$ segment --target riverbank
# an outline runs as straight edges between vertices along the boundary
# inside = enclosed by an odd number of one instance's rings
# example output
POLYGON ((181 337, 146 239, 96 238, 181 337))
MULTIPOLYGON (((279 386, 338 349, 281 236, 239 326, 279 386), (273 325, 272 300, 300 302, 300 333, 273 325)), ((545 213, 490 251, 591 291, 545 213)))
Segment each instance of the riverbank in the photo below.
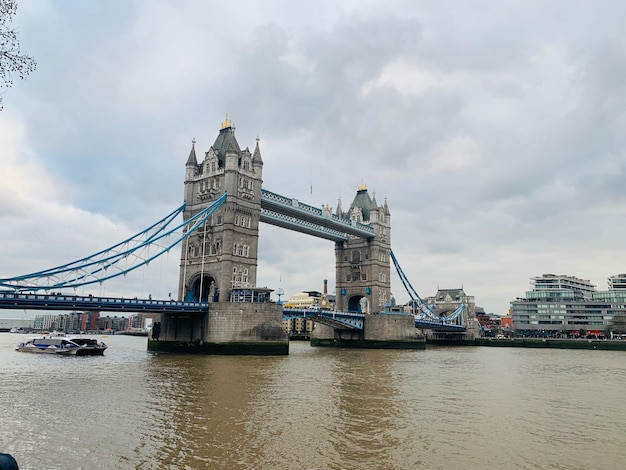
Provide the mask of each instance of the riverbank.
POLYGON ((502 339, 488 338, 479 338, 472 340, 445 340, 427 339, 427 345, 464 346, 510 347, 531 348, 575 349, 617 350, 626 351, 626 341, 597 340, 577 339, 550 339, 528 338, 502 339))

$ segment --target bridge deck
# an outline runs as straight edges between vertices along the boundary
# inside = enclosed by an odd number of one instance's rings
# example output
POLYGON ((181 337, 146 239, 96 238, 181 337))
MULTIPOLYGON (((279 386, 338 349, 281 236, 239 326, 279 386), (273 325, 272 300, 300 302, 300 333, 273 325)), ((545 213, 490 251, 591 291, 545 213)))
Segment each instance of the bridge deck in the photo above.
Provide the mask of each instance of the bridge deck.
POLYGON ((133 299, 55 294, 35 294, 4 292, 0 292, 0 309, 7 309, 60 310, 73 310, 130 313, 144 312, 149 313, 207 313, 209 306, 208 302, 181 302, 170 300, 133 299))

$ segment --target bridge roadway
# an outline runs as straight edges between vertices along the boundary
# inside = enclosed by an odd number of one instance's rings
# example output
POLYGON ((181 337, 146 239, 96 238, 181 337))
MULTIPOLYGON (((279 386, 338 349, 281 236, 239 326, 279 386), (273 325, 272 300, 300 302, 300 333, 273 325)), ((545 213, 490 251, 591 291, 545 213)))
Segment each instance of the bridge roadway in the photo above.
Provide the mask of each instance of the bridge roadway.
MULTIPOLYGON (((288 319, 301 318, 310 319, 336 328, 363 329, 363 320, 366 314, 339 312, 330 310, 314 309, 307 309, 283 308, 283 319, 288 319)), ((428 329, 439 332, 465 332, 467 328, 463 325, 447 324, 442 322, 428 321, 415 319, 415 325, 417 328, 428 329)), ((385 314, 384 311, 379 314, 385 314)))
MULTIPOLYGON (((66 311, 93 311, 131 314, 136 313, 202 314, 208 312, 210 304, 206 302, 183 302, 171 300, 135 299, 71 295, 60 293, 54 294, 17 293, 4 291, 0 293, 0 309, 20 309, 66 311)), ((299 318, 310 319, 337 328, 342 328, 362 330, 365 314, 331 311, 333 310, 283 308, 283 320, 299 318)), ((454 331, 461 332, 465 331, 465 327, 461 325, 452 325, 415 319, 416 327, 430 329, 437 331, 454 331)))
POLYGON ((90 311, 130 313, 205 313, 208 309, 208 302, 180 302, 171 300, 131 299, 108 297, 102 297, 59 294, 45 294, 0 292, 0 309, 20 309, 70 311, 90 311))

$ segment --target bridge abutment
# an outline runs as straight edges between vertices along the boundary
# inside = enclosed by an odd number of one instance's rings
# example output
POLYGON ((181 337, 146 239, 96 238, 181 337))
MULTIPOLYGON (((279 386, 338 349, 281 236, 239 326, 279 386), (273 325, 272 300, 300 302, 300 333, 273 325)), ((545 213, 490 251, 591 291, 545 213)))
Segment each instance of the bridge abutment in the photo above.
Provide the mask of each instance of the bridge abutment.
POLYGON ((182 316, 178 314, 162 314, 158 338, 153 336, 148 342, 148 350, 200 354, 237 355, 286 355, 289 351, 288 337, 282 328, 282 306, 272 303, 252 303, 220 302, 211 304, 210 313, 182 316))
POLYGON ((425 339, 416 327, 414 319, 411 315, 399 314, 374 314, 364 316, 363 330, 343 329, 337 329, 317 322, 311 334, 311 345, 316 346, 363 348, 368 349, 425 349, 426 345, 425 339))

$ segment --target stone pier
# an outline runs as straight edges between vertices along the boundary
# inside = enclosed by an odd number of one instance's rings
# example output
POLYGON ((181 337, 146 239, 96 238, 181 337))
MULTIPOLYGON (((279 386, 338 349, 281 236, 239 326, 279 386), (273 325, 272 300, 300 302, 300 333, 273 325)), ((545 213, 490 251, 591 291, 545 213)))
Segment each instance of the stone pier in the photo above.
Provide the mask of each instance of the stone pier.
POLYGON ((153 336, 148 341, 148 350, 200 354, 237 355, 287 355, 289 351, 288 337, 282 328, 282 306, 274 303, 253 303, 220 302, 210 304, 210 311, 203 314, 180 315, 163 313, 157 335, 153 326, 153 336))
POLYGON ((338 329, 324 324, 316 323, 311 335, 311 345, 320 346, 380 349, 426 349, 426 340, 415 326, 414 316, 403 314, 374 314, 364 316, 364 331, 348 329, 338 329))

